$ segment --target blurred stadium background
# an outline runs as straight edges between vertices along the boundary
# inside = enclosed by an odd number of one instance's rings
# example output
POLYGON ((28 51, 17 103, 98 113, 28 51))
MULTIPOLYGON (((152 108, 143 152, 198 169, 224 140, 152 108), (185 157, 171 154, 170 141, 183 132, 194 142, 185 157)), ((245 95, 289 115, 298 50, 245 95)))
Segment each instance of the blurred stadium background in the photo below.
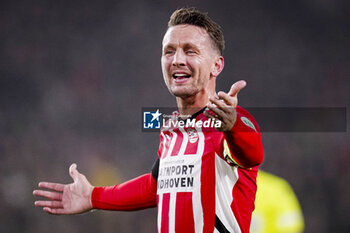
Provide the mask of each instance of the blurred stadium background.
MULTIPOLYGON (((240 105, 244 107, 346 107, 349 116, 350 91, 349 36, 350 28, 349 1, 320 0, 270 1, 123 1, 27 1, 0 1, 0 169, 0 233, 111 232, 156 232, 156 209, 137 212, 95 212, 77 216, 51 216, 34 207, 32 192, 39 181, 45 180, 69 183, 68 166, 73 162, 78 163, 78 169, 88 177, 94 185, 111 185, 149 171, 156 157, 159 137, 157 133, 141 133, 141 108, 156 106, 171 107, 176 105, 174 98, 169 94, 163 82, 160 66, 161 43, 168 19, 173 10, 182 6, 196 6, 199 10, 207 11, 222 27, 226 38, 225 70, 218 80, 218 90, 228 91, 232 83, 239 79, 245 79, 249 84, 240 94, 240 105)), ((350 168, 349 127, 346 132, 283 133, 279 132, 263 133, 265 160, 262 168, 288 180, 299 198, 305 218, 305 232, 332 233, 349 232, 350 226, 350 168)))

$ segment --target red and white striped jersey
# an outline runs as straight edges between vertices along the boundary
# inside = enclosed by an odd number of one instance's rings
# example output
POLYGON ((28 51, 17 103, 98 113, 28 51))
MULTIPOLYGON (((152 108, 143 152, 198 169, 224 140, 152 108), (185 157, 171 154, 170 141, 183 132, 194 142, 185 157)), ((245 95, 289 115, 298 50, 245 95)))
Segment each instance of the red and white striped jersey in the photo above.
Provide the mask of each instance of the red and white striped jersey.
MULTIPOLYGON (((157 196, 158 218, 157 225, 158 233, 184 232, 188 233, 211 232, 249 232, 251 214, 254 208, 257 169, 262 160, 262 148, 260 136, 256 122, 244 109, 237 107, 237 122, 230 132, 222 133, 211 127, 207 128, 201 127, 175 127, 171 126, 162 130, 160 137, 160 144, 158 152, 159 162, 157 181, 157 196)), ((208 120, 201 111, 195 118, 196 121, 204 121, 208 120)))
MULTIPOLYGON (((256 191, 256 180, 258 165, 262 162, 263 152, 258 125, 248 112, 237 106, 237 119, 230 132, 219 132, 212 126, 207 128, 196 125, 187 127, 177 127, 171 126, 161 131, 158 158, 151 172, 124 183, 108 187, 97 187, 93 189, 91 200, 94 208, 112 210, 136 210, 158 206, 158 214, 157 229, 158 233, 211 233, 215 232, 226 233, 248 233, 249 229, 256 191)), ((191 117, 197 122, 204 122, 208 120, 204 115, 202 110, 191 117)))

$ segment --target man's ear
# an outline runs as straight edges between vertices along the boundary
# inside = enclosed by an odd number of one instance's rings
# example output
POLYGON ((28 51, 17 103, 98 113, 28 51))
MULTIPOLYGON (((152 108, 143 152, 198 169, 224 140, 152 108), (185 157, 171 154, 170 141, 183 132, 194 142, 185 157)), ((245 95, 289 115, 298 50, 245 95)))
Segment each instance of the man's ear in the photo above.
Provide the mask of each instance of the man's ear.
POLYGON ((224 67, 224 58, 222 56, 218 56, 216 60, 214 65, 213 65, 211 73, 210 73, 212 77, 216 77, 220 74, 224 67))

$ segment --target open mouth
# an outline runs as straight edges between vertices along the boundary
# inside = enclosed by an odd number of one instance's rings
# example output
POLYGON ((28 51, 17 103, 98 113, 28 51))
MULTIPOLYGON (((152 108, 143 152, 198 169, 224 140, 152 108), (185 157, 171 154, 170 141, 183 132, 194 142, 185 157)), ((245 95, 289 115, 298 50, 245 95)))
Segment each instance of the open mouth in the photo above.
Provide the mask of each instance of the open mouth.
POLYGON ((191 76, 190 74, 180 73, 176 73, 172 75, 175 80, 175 82, 186 82, 191 76))

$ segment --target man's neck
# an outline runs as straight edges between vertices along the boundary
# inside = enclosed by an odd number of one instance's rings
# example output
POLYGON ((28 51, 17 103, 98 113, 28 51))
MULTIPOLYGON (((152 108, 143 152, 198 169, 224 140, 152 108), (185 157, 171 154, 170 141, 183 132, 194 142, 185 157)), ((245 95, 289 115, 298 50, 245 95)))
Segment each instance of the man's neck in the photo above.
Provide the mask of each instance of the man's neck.
POLYGON ((180 114, 185 116, 188 115, 192 115, 194 114, 203 108, 208 104, 209 100, 209 94, 207 93, 198 93, 197 95, 183 98, 182 97, 178 97, 176 98, 178 107, 180 112, 180 114))

